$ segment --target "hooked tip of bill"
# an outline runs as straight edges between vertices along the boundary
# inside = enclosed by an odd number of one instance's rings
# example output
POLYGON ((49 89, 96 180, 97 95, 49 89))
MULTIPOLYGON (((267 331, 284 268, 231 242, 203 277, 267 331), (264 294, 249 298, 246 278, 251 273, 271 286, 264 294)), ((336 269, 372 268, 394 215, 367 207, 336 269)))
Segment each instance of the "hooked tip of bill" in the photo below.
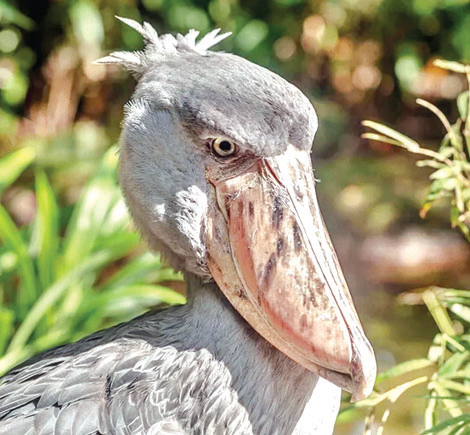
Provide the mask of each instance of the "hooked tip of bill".
POLYGON ((352 393, 351 402, 356 402, 366 398, 371 394, 374 386, 377 372, 377 368, 375 355, 371 346, 368 343, 368 355, 363 353, 361 358, 353 360, 353 365, 352 376, 354 384, 354 390, 352 393))

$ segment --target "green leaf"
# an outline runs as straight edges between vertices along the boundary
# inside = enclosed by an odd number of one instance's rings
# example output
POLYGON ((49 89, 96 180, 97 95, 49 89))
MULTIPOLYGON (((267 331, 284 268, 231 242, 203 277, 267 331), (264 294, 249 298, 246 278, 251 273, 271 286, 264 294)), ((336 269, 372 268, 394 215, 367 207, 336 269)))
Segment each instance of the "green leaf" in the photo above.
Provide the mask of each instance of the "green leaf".
POLYGON ((79 0, 72 3, 69 7, 70 18, 75 36, 78 43, 86 47, 95 46, 99 46, 103 40, 104 36, 104 32, 102 20, 99 8, 93 2, 85 0, 79 0))
POLYGON ((468 71, 469 67, 463 64, 453 61, 449 61, 440 59, 436 59, 433 63, 438 67, 451 71, 458 73, 465 73, 468 71))
POLYGON ((459 222, 458 225, 458 227, 461 231, 469 243, 470 243, 470 231, 469 227, 464 224, 465 223, 459 222))
POLYGON ((437 170, 430 175, 430 179, 435 180, 440 179, 444 179, 449 178, 455 176, 455 171, 450 167, 444 167, 442 168, 437 170))
POLYGON ((440 380, 439 378, 439 384, 441 385, 445 388, 449 390, 455 391, 466 395, 470 395, 470 385, 464 385, 463 383, 457 382, 450 380, 441 378, 440 380))
POLYGON ((461 129, 462 121, 459 117, 455 123, 451 125, 451 133, 448 133, 450 142, 451 142, 452 146, 458 150, 458 152, 454 155, 459 156, 465 156, 462 154, 463 148, 463 139, 461 133, 461 129))
POLYGON ((97 239, 105 227, 104 223, 109 212, 121 197, 116 180, 117 157, 115 148, 111 148, 106 153, 103 159, 98 172, 95 177, 91 180, 83 192, 78 203, 75 207, 67 229, 64 241, 64 252, 63 259, 60 265, 60 275, 64 274, 71 270, 87 258, 93 251, 97 239))
POLYGON ((446 378, 451 379, 463 378, 470 379, 470 368, 467 368, 463 370, 450 371, 447 374, 443 375, 442 376, 446 378))
POLYGON ((404 362, 397 365, 388 370, 377 375, 376 382, 379 383, 384 381, 395 377, 400 376, 409 372, 418 370, 426 368, 432 366, 434 363, 429 360, 430 359, 423 358, 419 359, 416 359, 404 362))
POLYGON ((18 262, 18 271, 21 281, 17 298, 19 310, 19 318, 22 319, 25 314, 27 309, 32 305, 36 298, 37 294, 35 273, 33 264, 29 255, 28 250, 19 230, 14 223, 3 206, 0 205, 0 239, 7 249, 11 250, 16 254, 18 262))
POLYGON ((460 117, 462 120, 466 120, 468 115, 469 99, 469 92, 468 90, 459 94, 457 98, 457 105, 460 117))
POLYGON ((35 25, 34 21, 25 15, 21 13, 18 9, 13 6, 10 1, 0 0, 0 17, 3 25, 7 23, 11 23, 20 27, 26 30, 31 30, 35 25))
POLYGON ((421 167, 429 167, 433 168, 438 169, 445 167, 445 164, 437 161, 436 160, 424 159, 426 160, 421 160, 416 162, 416 166, 421 167))
POLYGON ((363 121, 362 124, 366 127, 370 128, 376 131, 397 141, 404 147, 411 151, 416 152, 421 148, 418 143, 412 139, 393 129, 382 124, 372 121, 363 121))
POLYGON ((451 225, 454 229, 457 225, 458 227, 459 221, 460 213, 457 207, 455 206, 451 206, 450 215, 450 219, 451 225))
POLYGON ((57 281, 40 296, 18 329, 12 340, 7 352, 15 352, 25 345, 41 320, 47 312, 70 288, 75 281, 100 268, 117 258, 113 249, 108 249, 95 254, 91 256, 80 264, 79 266, 57 281))
POLYGON ((467 351, 463 352, 458 352, 454 354, 439 368, 438 372, 439 376, 446 376, 450 375, 460 369, 463 363, 469 358, 470 352, 467 351))
POLYGON ((431 381, 428 387, 436 392, 436 396, 441 398, 440 401, 443 407, 443 409, 451 415, 451 417, 456 418, 464 414, 458 403, 459 396, 452 395, 450 391, 443 387, 440 382, 431 381))
POLYGON ((159 275, 153 278, 153 282, 181 279, 180 275, 178 275, 170 269, 162 267, 160 258, 148 252, 130 261, 122 267, 106 281, 103 285, 99 287, 100 291, 105 292, 113 288, 120 287, 124 287, 137 282, 146 282, 152 274, 156 273, 159 275), (162 277, 159 272, 164 272, 162 277))
POLYGON ((466 433, 460 431, 466 426, 466 422, 462 422, 462 423, 455 426, 448 434, 449 435, 456 435, 458 434, 463 435, 466 433))
POLYGON ((133 310, 140 309, 140 311, 145 311, 150 307, 163 303, 171 305, 178 304, 183 304, 187 301, 184 296, 173 290, 162 286, 137 284, 135 285, 115 289, 112 291, 97 297, 97 302, 100 306, 102 315, 107 316, 121 316, 133 310))
POLYGON ((36 178, 37 215, 34 225, 31 244, 31 251, 37 254, 38 260, 38 270, 41 287, 46 288, 50 286, 55 279, 55 267, 57 254, 59 246, 59 215, 58 208, 53 190, 44 173, 40 172, 36 178))
POLYGON ((451 311, 459 317, 469 323, 470 323, 470 308, 468 305, 464 305, 457 303, 450 305, 449 310, 451 311))
POLYGON ((451 337, 455 335, 451 320, 448 315, 446 310, 439 302, 436 296, 436 293, 431 290, 426 290, 422 296, 424 301, 426 305, 437 325, 442 333, 447 335, 451 337))
POLYGON ((431 191, 442 191, 440 190, 449 191, 453 191, 457 185, 458 184, 458 180, 459 179, 451 177, 453 178, 443 178, 435 179, 431 185, 431 191))
POLYGON ((239 49, 245 52, 251 51, 257 47, 267 36, 269 32, 269 27, 266 22, 256 19, 251 20, 238 31, 235 41, 239 49))
MULTIPOLYGON (((450 158, 455 156, 457 154, 457 150, 452 146, 446 146, 448 145, 444 146, 439 150, 439 154, 446 158, 450 158)), ((448 139, 448 135, 446 135, 445 137, 446 139, 446 141, 447 145, 450 141, 448 139)))
POLYGON ((13 332, 14 323, 15 317, 14 311, 4 307, 0 307, 0 356, 4 353, 6 346, 10 339, 13 332))
POLYGON ((35 155, 35 150, 30 147, 25 147, 8 154, 1 159, 0 160, 0 194, 15 181, 28 166, 34 161, 35 155))
POLYGON ((462 170, 466 171, 470 171, 470 162, 465 161, 461 160, 456 160, 455 159, 454 164, 462 170))

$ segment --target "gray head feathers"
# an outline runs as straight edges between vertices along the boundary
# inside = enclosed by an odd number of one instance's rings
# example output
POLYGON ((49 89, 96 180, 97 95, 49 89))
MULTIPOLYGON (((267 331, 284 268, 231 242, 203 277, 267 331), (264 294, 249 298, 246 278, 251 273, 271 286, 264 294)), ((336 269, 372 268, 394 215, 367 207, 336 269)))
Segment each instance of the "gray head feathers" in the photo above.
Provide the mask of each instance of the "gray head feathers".
POLYGON ((210 32, 198 41, 195 41, 200 32, 192 29, 185 35, 177 34, 176 37, 170 34, 166 34, 159 36, 156 30, 148 23, 144 21, 143 25, 133 20, 116 16, 121 21, 137 31, 143 38, 145 46, 144 50, 139 52, 114 52, 109 55, 95 61, 95 63, 104 64, 117 64, 122 66, 139 78, 143 74, 150 64, 163 58, 175 55, 181 52, 193 52, 202 55, 206 55, 209 48, 215 45, 230 35, 230 32, 219 34, 220 29, 216 29, 210 32))
POLYGON ((207 152, 211 138, 223 137, 234 142, 247 158, 279 156, 291 145, 309 152, 317 126, 317 117, 309 100, 300 90, 273 72, 232 54, 207 50, 226 36, 213 31, 196 43, 197 31, 191 31, 185 36, 159 35, 148 23, 141 25, 134 21, 120 18, 144 37, 145 51, 135 53, 119 52, 104 58, 98 62, 122 65, 136 76, 137 84, 130 103, 126 107, 121 138, 121 185, 135 223, 154 250, 163 251, 173 266, 207 278, 205 235, 207 210, 214 204, 213 191, 205 176, 207 163, 213 158, 207 152))
POLYGON ((157 110, 168 110, 177 115, 181 124, 193 138, 224 136, 234 141, 239 147, 256 155, 267 156, 279 154, 285 150, 288 143, 302 149, 310 149, 317 126, 317 117, 311 104, 302 92, 273 72, 232 54, 208 50, 215 44, 227 37, 229 33, 218 35, 218 28, 196 41, 198 31, 192 30, 185 35, 159 35, 149 23, 140 24, 130 19, 118 18, 143 36, 145 47, 143 51, 133 52, 115 52, 97 61, 99 63, 122 65, 137 78, 137 86, 131 100, 145 102, 145 107, 149 107, 147 119, 151 119, 157 110))

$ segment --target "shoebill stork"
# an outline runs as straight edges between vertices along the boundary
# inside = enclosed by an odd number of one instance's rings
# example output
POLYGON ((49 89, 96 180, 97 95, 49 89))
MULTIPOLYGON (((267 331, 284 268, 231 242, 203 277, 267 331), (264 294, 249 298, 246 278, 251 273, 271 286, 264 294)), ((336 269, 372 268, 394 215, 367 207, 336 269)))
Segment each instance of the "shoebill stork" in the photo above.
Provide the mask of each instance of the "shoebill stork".
POLYGON ((196 42, 197 33, 158 36, 150 24, 121 19, 144 36, 145 48, 141 53, 118 52, 101 59, 101 63, 122 65, 137 78, 137 88, 125 109, 120 154, 120 182, 133 220, 152 249, 163 253, 174 267, 185 272, 188 304, 146 314, 130 322, 94 334, 78 342, 49 351, 23 364, 5 377, 0 388, 0 434, 331 434, 339 405, 341 388, 351 392, 354 401, 370 394, 376 373, 374 352, 364 334, 317 203, 310 153, 318 119, 308 99, 295 87, 273 73, 232 54, 208 50, 228 35, 212 32, 196 42))

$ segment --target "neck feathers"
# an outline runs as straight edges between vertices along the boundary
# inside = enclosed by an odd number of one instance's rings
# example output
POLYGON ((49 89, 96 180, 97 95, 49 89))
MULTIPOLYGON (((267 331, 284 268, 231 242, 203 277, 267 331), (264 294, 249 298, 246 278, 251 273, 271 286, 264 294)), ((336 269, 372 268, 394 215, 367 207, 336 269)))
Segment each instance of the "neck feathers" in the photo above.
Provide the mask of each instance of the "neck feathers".
POLYGON ((225 367, 231 378, 230 384, 237 396, 240 403, 247 411, 255 433, 309 433, 327 434, 332 432, 339 406, 340 389, 305 369, 281 353, 255 332, 222 295, 215 283, 204 283, 200 278, 193 275, 186 275, 188 289, 188 316, 192 345, 196 348, 205 348, 225 367), (318 426, 318 432, 311 430, 318 426))

